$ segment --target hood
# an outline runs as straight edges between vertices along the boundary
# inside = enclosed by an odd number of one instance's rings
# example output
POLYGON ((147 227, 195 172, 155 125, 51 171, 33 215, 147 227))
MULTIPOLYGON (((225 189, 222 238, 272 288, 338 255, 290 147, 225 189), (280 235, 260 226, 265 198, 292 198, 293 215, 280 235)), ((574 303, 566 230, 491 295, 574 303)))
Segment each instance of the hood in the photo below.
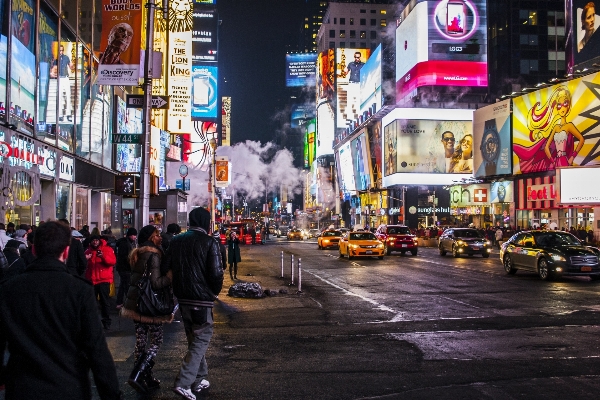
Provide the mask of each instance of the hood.
POLYGON ((562 253, 567 256, 575 256, 579 255, 584 256, 599 256, 598 252, 593 250, 594 249, 581 245, 566 245, 562 246, 558 245, 554 245, 552 246, 548 246, 544 247, 545 250, 553 252, 557 252, 562 253))
POLYGON ((209 232, 211 216, 209 212, 205 209, 201 207, 197 207, 189 213, 189 223, 190 227, 199 227, 203 229, 207 232, 209 232))

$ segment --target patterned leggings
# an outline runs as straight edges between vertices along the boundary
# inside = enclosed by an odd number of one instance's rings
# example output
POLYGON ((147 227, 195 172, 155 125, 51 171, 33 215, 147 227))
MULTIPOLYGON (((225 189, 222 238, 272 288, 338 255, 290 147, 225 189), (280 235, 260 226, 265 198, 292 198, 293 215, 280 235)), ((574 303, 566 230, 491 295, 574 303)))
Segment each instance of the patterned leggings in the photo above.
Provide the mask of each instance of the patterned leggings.
POLYGON ((148 356, 155 357, 163 341, 163 328, 162 324, 155 324, 135 323, 136 341, 134 352, 134 356, 136 364, 142 354, 146 352, 148 356))

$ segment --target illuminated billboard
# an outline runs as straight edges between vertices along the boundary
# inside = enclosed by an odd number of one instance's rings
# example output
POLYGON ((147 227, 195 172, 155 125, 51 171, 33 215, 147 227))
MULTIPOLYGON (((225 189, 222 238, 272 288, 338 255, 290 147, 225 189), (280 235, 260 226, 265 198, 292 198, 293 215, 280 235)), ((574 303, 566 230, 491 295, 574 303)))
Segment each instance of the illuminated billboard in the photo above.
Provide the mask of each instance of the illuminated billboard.
POLYGON ((596 9, 595 2, 588 0, 569 0, 567 3, 567 18, 570 18, 570 30, 569 34, 572 57, 570 64, 574 63, 576 65, 592 59, 598 57, 600 53, 600 34, 596 35, 595 33, 600 24, 600 15, 598 15, 600 8, 596 9))
POLYGON ((416 88, 423 86, 487 86, 487 33, 486 0, 452 0, 430 1, 418 0, 410 3, 402 12, 399 25, 396 31, 396 88, 398 104, 416 95, 416 88))
POLYGON ((221 146, 230 146, 231 134, 231 97, 222 97, 222 104, 221 127, 221 146))
POLYGON ((193 20, 192 45, 192 63, 213 62, 218 62, 218 57, 217 53, 218 47, 218 14, 216 10, 207 9, 204 3, 194 0, 193 20))
POLYGON ((512 133, 513 137, 513 173, 518 174, 549 171, 558 167, 577 166, 588 166, 600 164, 600 139, 600 118, 595 114, 600 105, 600 94, 596 88, 600 83, 600 74, 596 73, 539 90, 513 99, 512 133))
POLYGON ((510 100, 506 100, 475 110, 473 117, 474 176, 478 177, 511 174, 512 170, 511 141, 511 122, 510 117, 511 105, 510 100))
MULTIPOLYGON (((114 96, 115 103, 116 132, 124 134, 141 134, 143 130, 142 117, 142 109, 132 108, 126 108, 126 103, 120 96, 114 96)), ((116 149, 115 165, 115 169, 120 172, 127 173, 138 173, 141 169, 141 144, 128 144, 120 143, 115 145, 116 149)), ((93 141, 90 151, 95 152, 101 152, 102 148, 102 141, 93 141)))
POLYGON ((360 114, 368 110, 375 103, 375 113, 382 108, 382 93, 381 88, 382 82, 381 65, 381 45, 379 45, 370 56, 368 60, 360 71, 360 114))
POLYGON ((296 54, 286 54, 286 87, 313 86, 316 84, 316 69, 317 53, 298 53, 296 54))
POLYGON ((337 119, 336 117, 337 128, 347 128, 349 121, 353 121, 360 115, 360 72, 371 53, 370 49, 361 49, 339 48, 336 51, 336 84, 337 106, 337 119))
POLYGON ((335 115, 331 103, 323 102, 317 107, 317 136, 316 157, 320 157, 320 156, 334 153, 333 149, 333 145, 335 134, 335 115))
POLYGON ((338 160, 340 181, 339 184, 340 190, 345 193, 352 192, 356 192, 356 185, 354 173, 351 146, 350 142, 347 142, 338 149, 338 160))
POLYGON ((317 60, 317 75, 316 79, 317 89, 317 99, 324 99, 328 101, 332 101, 334 96, 335 88, 334 83, 335 85, 336 66, 335 61, 335 49, 329 49, 320 53, 319 54, 317 60))
POLYGON ((308 161, 308 166, 312 165, 313 161, 315 160, 316 146, 316 119, 312 119, 307 123, 306 128, 306 133, 307 153, 307 157, 304 161, 308 161))
POLYGON ((381 123, 381 119, 373 125, 369 127, 369 135, 371 159, 372 164, 373 176, 373 180, 376 181, 382 178, 382 146, 381 123))
POLYGON ((585 182, 596 182, 600 172, 600 168, 596 167, 588 168, 561 168, 557 169, 556 174, 557 199, 559 204, 568 205, 600 205, 600 186, 595 184, 587 185, 580 183, 585 182))
POLYGON ((217 94, 218 74, 218 70, 217 66, 195 65, 192 68, 192 101, 191 114, 192 118, 204 119, 211 118, 217 118, 218 114, 217 106, 218 100, 217 94))
POLYGON ((303 128, 311 119, 315 118, 315 110, 314 105, 304 104, 294 104, 291 108, 291 128, 303 128))
POLYGON ((351 141, 351 151, 354 176, 355 176, 356 189, 360 191, 366 190, 370 188, 372 180, 370 170, 370 156, 364 131, 351 141))

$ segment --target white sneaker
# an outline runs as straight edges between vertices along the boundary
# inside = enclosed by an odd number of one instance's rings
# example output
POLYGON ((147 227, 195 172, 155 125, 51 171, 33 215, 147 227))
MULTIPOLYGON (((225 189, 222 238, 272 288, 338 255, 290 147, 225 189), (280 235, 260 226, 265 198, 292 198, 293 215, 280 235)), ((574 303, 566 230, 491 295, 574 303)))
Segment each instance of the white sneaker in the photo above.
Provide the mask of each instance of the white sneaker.
POLYGON ((184 398, 188 400, 196 400, 196 396, 193 394, 191 389, 186 389, 182 387, 175 387, 171 389, 173 390, 173 392, 184 398))
POLYGON ((193 386, 193 391, 198 393, 209 388, 210 386, 210 384, 208 380, 204 379, 203 378, 200 382, 194 385, 193 386))

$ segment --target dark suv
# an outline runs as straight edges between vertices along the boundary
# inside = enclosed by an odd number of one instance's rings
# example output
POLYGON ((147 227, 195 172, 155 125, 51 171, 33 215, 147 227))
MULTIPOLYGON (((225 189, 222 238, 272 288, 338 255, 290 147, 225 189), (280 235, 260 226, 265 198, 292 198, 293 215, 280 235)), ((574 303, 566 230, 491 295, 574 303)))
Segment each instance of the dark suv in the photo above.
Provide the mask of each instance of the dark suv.
POLYGON ((588 276, 593 280, 600 280, 600 267, 599 260, 600 252, 597 248, 584 246, 575 236, 567 232, 555 231, 537 230, 533 231, 524 231, 514 235, 506 242, 501 245, 500 258, 507 274, 514 274, 519 269, 535 272, 544 280, 550 280, 564 275, 577 276, 588 276))
POLYGON ((410 229, 406 226, 400 225, 380 225, 375 234, 378 239, 384 243, 385 248, 385 252, 388 256, 394 251, 398 251, 403 255, 409 250, 414 257, 418 254, 418 244, 417 237, 411 233, 410 229))
POLYGON ((453 257, 458 257, 461 255, 467 254, 471 256, 475 254, 481 254, 481 257, 488 258, 491 251, 491 243, 478 230, 470 228, 450 228, 443 232, 439 239, 439 253, 441 256, 445 256, 447 252, 452 252, 453 257))

